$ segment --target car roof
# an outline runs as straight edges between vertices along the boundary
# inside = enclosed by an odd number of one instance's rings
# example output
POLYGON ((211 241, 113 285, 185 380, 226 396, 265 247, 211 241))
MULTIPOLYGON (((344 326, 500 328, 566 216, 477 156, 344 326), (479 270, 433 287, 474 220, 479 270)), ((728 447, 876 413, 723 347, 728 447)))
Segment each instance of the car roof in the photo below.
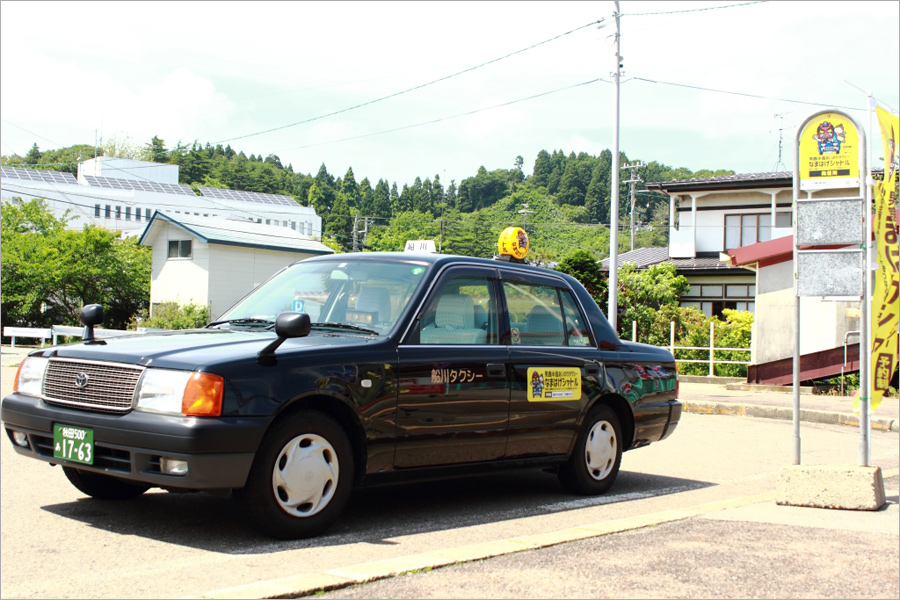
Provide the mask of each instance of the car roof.
POLYGON ((306 259, 301 262, 339 262, 349 260, 372 261, 385 260, 409 262, 422 262, 434 265, 442 265, 450 263, 457 264, 466 264, 505 268, 525 269, 538 273, 562 275, 560 272, 528 264, 495 259, 490 259, 458 255, 404 252, 358 252, 354 253, 345 253, 314 257, 306 259))

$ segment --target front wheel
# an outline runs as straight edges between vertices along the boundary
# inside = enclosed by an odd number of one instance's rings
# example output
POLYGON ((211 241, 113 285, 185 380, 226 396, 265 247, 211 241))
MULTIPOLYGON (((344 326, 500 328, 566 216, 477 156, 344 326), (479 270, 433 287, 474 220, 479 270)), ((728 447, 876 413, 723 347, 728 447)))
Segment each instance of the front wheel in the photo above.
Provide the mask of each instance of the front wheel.
POLYGON ((612 486, 618 473, 622 456, 622 439, 621 428, 618 417, 612 409, 605 405, 600 405, 591 410, 579 434, 575 449, 569 460, 559 471, 559 478, 564 487, 570 492, 583 495, 596 495, 604 493, 612 486))
POLYGON ((107 475, 80 470, 72 467, 63 467, 64 473, 72 485, 82 492, 92 497, 105 500, 120 500, 129 499, 139 496, 149 489, 149 485, 130 482, 122 479, 107 475))
POLYGON ((266 534, 279 539, 295 539, 315 536, 322 532, 338 518, 350 496, 354 470, 352 448, 342 428, 329 416, 313 411, 303 411, 291 415, 276 425, 266 437, 251 470, 246 487, 236 493, 259 529, 266 534))

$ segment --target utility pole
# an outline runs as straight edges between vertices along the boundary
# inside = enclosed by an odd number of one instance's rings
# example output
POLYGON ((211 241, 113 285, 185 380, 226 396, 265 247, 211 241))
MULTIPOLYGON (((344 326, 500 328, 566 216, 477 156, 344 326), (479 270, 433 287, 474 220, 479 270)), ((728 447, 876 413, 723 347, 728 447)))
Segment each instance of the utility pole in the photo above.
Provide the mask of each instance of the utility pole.
POLYGON ((527 215, 532 213, 535 211, 528 209, 528 203, 523 203, 523 208, 516 212, 523 215, 523 229, 526 229, 527 221, 527 215))
POLYGON ((615 20, 616 24, 615 43, 615 71, 612 75, 614 80, 615 90, 615 119, 613 127, 613 140, 611 184, 610 225, 609 297, 608 302, 607 318, 614 331, 617 331, 617 278, 618 244, 619 194, 619 131, 620 109, 620 79, 622 63, 622 57, 620 53, 620 21, 619 2, 615 0, 615 20))
POLYGON ((358 215, 354 215, 354 219, 352 237, 352 252, 358 252, 358 215))
POLYGON ((634 218, 635 202, 635 183, 643 183, 643 180, 639 176, 635 174, 635 170, 646 166, 643 162, 638 162, 636 163, 627 164, 621 168, 624 170, 629 168, 631 171, 629 179, 624 182, 629 184, 630 188, 630 200, 631 208, 630 219, 631 241, 630 248, 632 252, 634 248, 635 222, 634 218))

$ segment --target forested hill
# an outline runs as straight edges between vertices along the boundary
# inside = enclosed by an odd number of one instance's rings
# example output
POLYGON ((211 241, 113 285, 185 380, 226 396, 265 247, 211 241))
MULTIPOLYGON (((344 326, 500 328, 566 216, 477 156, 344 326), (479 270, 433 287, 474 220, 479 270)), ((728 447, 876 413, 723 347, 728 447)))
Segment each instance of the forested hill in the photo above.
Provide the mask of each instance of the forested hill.
MULTIPOLYGON (((167 149, 164 141, 156 137, 142 147, 103 147, 97 154, 179 164, 180 182, 196 188, 201 186, 290 195, 303 205, 312 205, 323 218, 324 232, 349 249, 356 239, 357 248, 401 250, 406 239, 437 239, 445 252, 489 256, 495 247, 496 235, 504 226, 525 224, 542 261, 554 261, 579 248, 601 257, 607 255, 612 154, 606 149, 599 156, 541 150, 535 158, 531 175, 525 177, 523 157, 511 157, 511 168, 488 171, 484 167, 461 181, 444 182, 428 174, 400 184, 387 178, 364 176, 359 182, 351 166, 341 177, 329 173, 324 163, 315 174, 296 173, 275 155, 247 155, 228 147, 196 144, 167 149), (604 225, 605 235, 598 235, 597 225, 604 225)), ((642 190, 634 209, 638 232, 635 247, 665 245, 668 198, 642 190)), ((25 157, 4 156, 2 163, 76 173, 78 160, 94 157, 95 147, 86 145, 41 152, 36 143, 25 157)), ((733 171, 696 171, 672 167, 644 159, 646 165, 637 172, 644 182, 733 174, 733 171)), ((630 219, 630 200, 627 183, 620 183, 620 217, 626 225, 630 219)), ((621 154, 620 165, 638 160, 621 154)))

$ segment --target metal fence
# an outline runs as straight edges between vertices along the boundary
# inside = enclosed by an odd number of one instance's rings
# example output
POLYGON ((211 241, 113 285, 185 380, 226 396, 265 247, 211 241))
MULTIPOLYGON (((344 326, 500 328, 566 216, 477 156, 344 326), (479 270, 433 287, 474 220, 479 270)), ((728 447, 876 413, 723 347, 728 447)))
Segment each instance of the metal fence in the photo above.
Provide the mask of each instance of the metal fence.
MULTIPOLYGON (((675 346, 675 323, 673 320, 670 324, 670 331, 668 348, 675 358, 677 363, 705 363, 709 365, 708 372, 708 376, 714 376, 715 364, 734 364, 747 365, 752 364, 750 360, 743 361, 723 360, 719 360, 715 358, 715 352, 720 351, 734 351, 750 353, 751 348, 740 348, 716 347, 714 337, 714 323, 710 322, 710 331, 709 335, 710 345, 701 347, 687 346, 675 346), (708 359, 679 359, 677 355, 677 351, 685 351, 688 350, 703 350, 708 351, 708 359)), ((632 321, 632 341, 637 341, 637 321, 632 321)))

